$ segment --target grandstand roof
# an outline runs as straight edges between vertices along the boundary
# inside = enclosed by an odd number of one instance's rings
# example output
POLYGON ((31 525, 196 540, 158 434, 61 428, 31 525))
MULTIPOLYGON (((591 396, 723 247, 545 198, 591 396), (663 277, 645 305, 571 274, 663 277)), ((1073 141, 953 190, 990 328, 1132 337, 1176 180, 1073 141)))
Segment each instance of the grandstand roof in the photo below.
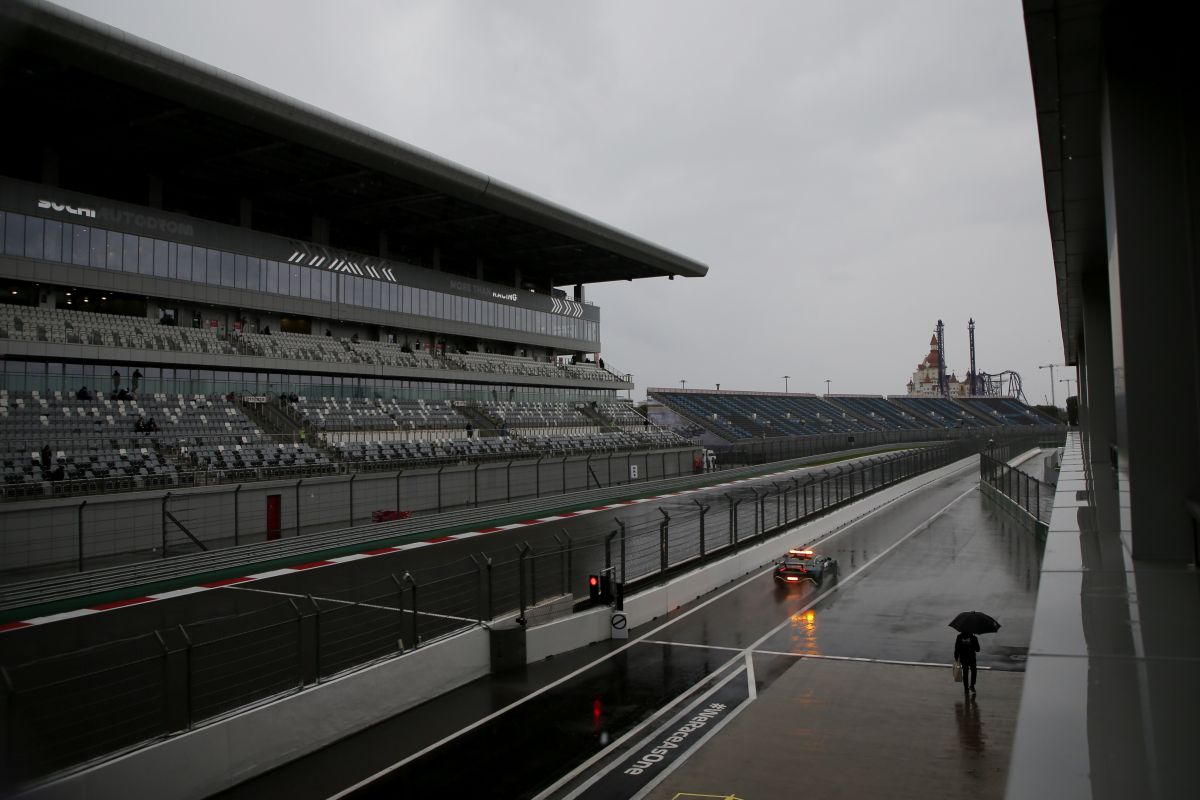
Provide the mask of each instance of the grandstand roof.
POLYGON ((704 277, 708 266, 390 137, 93 20, 39 0, 0 3, 0 87, 9 109, 20 108, 23 124, 8 128, 0 166, 5 173, 40 181, 44 167, 29 155, 54 149, 57 174, 75 190, 145 204, 148 173, 163 178, 164 207, 237 224, 240 206, 230 187, 253 202, 254 227, 307 240, 313 215, 325 218, 340 240, 330 244, 370 254, 377 249, 381 230, 389 234, 389 247, 407 243, 437 244, 446 260, 470 263, 478 256, 488 263, 519 268, 523 279, 543 285, 564 285, 660 276, 704 277))
POLYGON ((1086 281, 1107 279, 1107 246, 1100 139, 1102 35, 1099 12, 1102 0, 1077 0, 1064 12, 1049 0, 1025 0, 1025 21, 1043 165, 1044 182, 1052 245, 1065 357, 1070 365, 1078 362, 1083 322, 1081 297, 1086 281))

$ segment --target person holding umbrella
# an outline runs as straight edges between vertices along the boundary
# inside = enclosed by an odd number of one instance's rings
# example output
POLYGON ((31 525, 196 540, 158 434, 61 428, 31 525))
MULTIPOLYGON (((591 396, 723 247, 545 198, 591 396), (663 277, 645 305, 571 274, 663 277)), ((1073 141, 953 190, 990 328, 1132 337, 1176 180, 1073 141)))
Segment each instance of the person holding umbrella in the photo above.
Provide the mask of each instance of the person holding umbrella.
POLYGON ((964 692, 975 692, 977 672, 976 653, 981 650, 976 634, 993 633, 999 630, 1000 625, 996 620, 981 612, 973 611, 960 613, 948 625, 959 632, 954 644, 954 660, 962 666, 964 692))
POLYGON ((959 633, 956 637, 954 647, 954 660, 961 665, 964 692, 974 692, 977 673, 976 654, 980 649, 978 638, 972 633, 959 633))

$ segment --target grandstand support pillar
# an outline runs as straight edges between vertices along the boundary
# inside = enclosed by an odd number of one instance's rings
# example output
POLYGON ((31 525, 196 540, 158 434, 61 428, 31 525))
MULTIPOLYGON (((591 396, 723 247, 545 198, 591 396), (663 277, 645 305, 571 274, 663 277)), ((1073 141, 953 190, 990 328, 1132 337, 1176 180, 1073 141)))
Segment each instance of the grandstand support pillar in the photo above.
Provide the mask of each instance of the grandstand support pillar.
POLYGON ((303 477, 295 483, 295 532, 298 537, 300 534, 301 504, 301 486, 304 481, 303 477))
POLYGON ((693 499, 693 503, 699 508, 699 551, 701 564, 706 560, 705 520, 706 513, 710 506, 701 504, 699 500, 693 499))
POLYGON ((234 543, 237 547, 240 542, 240 514, 239 497, 242 486, 240 483, 235 488, 233 494, 234 516, 233 514, 234 522, 233 526, 234 538, 234 543))
MULTIPOLYGON (((1100 129, 1107 250, 1094 266, 1105 272, 1109 289, 1112 368, 1108 375, 1092 374, 1089 379, 1113 384, 1118 485, 1111 480, 1096 504, 1100 523, 1129 530, 1131 557, 1187 563, 1192 559, 1191 522, 1185 501, 1200 491, 1200 300, 1196 248, 1197 146, 1195 84, 1183 69, 1166 67, 1168 57, 1146 58, 1145 43, 1158 36, 1161 17, 1114 10, 1104 38, 1105 79, 1100 129)), ((1091 453, 1091 459, 1100 460, 1105 453, 1091 453)), ((1089 339, 1084 353, 1095 348, 1089 339)))
POLYGON ((83 500, 77 508, 77 538, 78 560, 78 572, 84 572, 84 560, 83 519, 84 509, 87 504, 87 500, 83 500))
POLYGON ((1079 423, 1088 444, 1086 456, 1092 464, 1110 465, 1110 448, 1116 445, 1117 441, 1113 370, 1113 340, 1110 326, 1111 312, 1107 276, 1102 274, 1095 276, 1085 275, 1082 284, 1082 295, 1084 340, 1078 360, 1077 373, 1079 380, 1077 384, 1079 423))
POLYGON ((437 471, 436 476, 436 490, 437 512, 441 513, 443 509, 442 490, 442 474, 446 465, 441 465, 437 471))

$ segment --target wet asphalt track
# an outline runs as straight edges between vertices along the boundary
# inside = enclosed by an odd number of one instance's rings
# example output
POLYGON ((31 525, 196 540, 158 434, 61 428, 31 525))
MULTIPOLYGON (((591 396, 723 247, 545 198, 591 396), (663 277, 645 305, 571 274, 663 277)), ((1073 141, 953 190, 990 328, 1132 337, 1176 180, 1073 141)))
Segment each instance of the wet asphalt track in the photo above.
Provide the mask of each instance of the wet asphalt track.
POLYGON ((768 570, 634 631, 628 648, 602 643, 513 675, 488 677, 304 759, 235 788, 222 797, 329 797, 345 791, 351 797, 628 797, 636 788, 624 772, 653 737, 719 698, 729 714, 799 661, 797 657, 852 658, 944 664, 950 661, 953 633, 945 624, 959 610, 985 609, 1003 622, 1001 633, 984 638, 981 667, 1022 670, 1036 596, 1040 551, 1033 539, 988 505, 978 490, 975 466, 905 498, 830 538, 819 550, 839 558, 841 578, 826 585, 778 588, 768 570), (752 674, 746 670, 745 648, 753 647, 752 674))

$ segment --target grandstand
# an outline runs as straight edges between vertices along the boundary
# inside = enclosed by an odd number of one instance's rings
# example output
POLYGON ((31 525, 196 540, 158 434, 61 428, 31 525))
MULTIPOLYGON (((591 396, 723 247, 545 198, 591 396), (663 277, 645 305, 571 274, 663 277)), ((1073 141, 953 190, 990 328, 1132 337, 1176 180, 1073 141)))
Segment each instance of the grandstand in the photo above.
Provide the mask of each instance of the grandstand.
POLYGON ((718 447, 746 440, 856 433, 875 431, 945 431, 966 428, 980 431, 997 426, 1053 425, 1058 423, 1011 397, 964 398, 856 395, 817 395, 793 393, 774 393, 652 388, 647 391, 654 406, 651 415, 660 425, 686 436, 694 436, 699 427, 702 444, 718 447))
POLYGON ((601 360, 600 309, 585 298, 588 284, 648 277, 702 277, 706 265, 360 126, 46 3, 7 5, 0 29, 0 79, 23 121, 8 131, 0 162, 0 440, 6 499, 140 488, 311 475, 384 465, 677 448, 689 443, 652 425, 622 396, 634 383, 601 360), (76 121, 103 118, 81 147, 76 121), (155 420, 155 430, 142 430, 138 417, 155 420))

